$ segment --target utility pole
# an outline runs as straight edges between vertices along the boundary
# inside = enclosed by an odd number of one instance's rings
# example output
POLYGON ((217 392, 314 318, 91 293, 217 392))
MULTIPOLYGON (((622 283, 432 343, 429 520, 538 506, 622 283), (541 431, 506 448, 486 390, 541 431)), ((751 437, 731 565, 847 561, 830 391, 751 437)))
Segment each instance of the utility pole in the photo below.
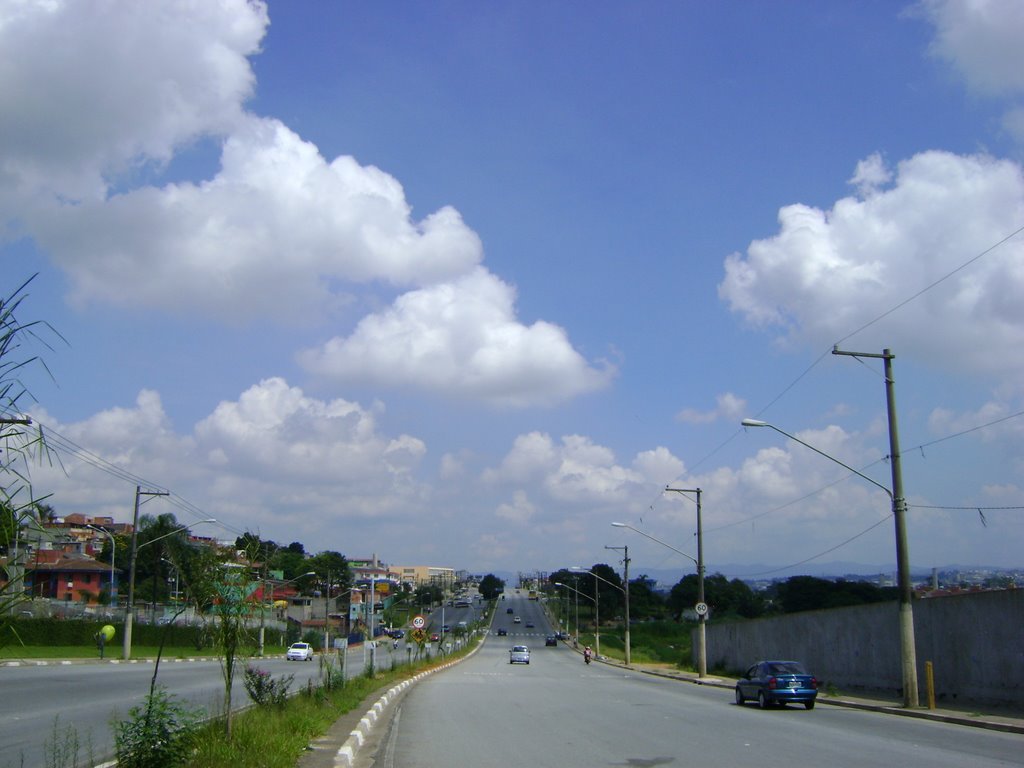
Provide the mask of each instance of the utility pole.
POLYGON ((134 505, 133 525, 130 543, 129 587, 124 619, 123 658, 126 661, 131 659, 132 634, 136 567, 138 545, 137 541, 139 521, 140 500, 142 496, 168 496, 170 492, 142 491, 140 486, 136 486, 134 505))
POLYGON ((624 592, 625 610, 625 627, 624 640, 625 664, 628 668, 631 664, 630 625, 629 592, 629 567, 628 546, 617 547, 605 545, 606 549, 623 551, 624 574, 625 586, 624 592))
POLYGON ((883 359, 888 418, 892 487, 892 509, 895 527, 899 598, 899 616, 902 674, 904 707, 914 708, 919 706, 919 696, 916 663, 916 644, 914 631, 912 601, 912 586, 905 516, 906 504, 903 485, 895 400, 895 389, 892 364, 895 355, 887 347, 881 354, 840 351, 836 345, 832 354, 856 357, 879 358, 883 359))
POLYGON ((697 610, 699 623, 698 642, 698 678, 704 678, 707 674, 706 629, 705 572, 703 554, 701 488, 689 489, 679 489, 666 487, 666 491, 676 492, 681 494, 692 493, 696 494, 697 532, 697 544, 698 606, 697 610))

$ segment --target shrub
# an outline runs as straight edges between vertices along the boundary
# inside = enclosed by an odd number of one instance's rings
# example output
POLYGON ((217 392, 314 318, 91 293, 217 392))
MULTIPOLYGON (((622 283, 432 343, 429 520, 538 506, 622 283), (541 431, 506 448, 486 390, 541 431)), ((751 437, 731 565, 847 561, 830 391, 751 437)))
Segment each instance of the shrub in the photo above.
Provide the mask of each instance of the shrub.
POLYGON ((172 768, 183 764, 190 755, 202 714, 201 710, 190 710, 159 687, 155 687, 142 704, 129 710, 129 719, 113 723, 117 764, 118 768, 172 768))
POLYGON ((294 679, 294 674, 283 676, 275 680, 268 671, 261 669, 249 663, 245 668, 243 681, 245 689, 252 700, 257 706, 282 705, 287 701, 289 687, 294 679))

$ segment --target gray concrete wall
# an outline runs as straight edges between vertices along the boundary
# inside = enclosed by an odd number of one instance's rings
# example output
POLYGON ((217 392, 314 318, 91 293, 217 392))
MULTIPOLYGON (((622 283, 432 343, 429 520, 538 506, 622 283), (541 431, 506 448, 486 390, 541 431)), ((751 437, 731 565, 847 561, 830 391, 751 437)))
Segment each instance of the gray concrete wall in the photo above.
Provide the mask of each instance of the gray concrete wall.
MULTIPOLYGON (((708 667, 740 671, 759 659, 780 658, 801 660, 824 685, 833 684, 841 690, 877 690, 899 695, 902 687, 898 625, 898 604, 893 602, 727 623, 710 623, 706 626, 708 667)), ((937 702, 1024 707, 1024 589, 972 593, 915 600, 913 604, 916 648, 921 701, 925 700, 925 661, 933 662, 937 702)))

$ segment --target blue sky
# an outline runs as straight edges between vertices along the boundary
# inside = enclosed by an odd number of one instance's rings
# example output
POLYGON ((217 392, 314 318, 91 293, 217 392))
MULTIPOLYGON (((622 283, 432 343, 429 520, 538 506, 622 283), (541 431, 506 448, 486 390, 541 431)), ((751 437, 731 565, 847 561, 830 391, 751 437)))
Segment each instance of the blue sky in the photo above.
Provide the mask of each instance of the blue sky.
POLYGON ((276 541, 399 562, 522 572, 613 561, 604 546, 630 545, 634 569, 693 569, 688 559, 610 523, 621 520, 694 555, 695 505, 664 487, 702 488, 708 572, 748 563, 780 577, 801 572, 802 562, 856 561, 891 570, 895 548, 887 498, 873 486, 771 430, 741 430, 743 416, 767 420, 890 486, 881 363, 828 354, 833 345, 865 353, 893 349, 912 566, 1023 565, 1024 293, 1024 12, 1018 2, 542 3, 160 2, 95 4, 0 0, 0 253, 9 290, 35 273, 22 314, 51 323, 66 340, 41 351, 54 378, 28 371, 35 420, 97 459, 64 454, 62 468, 36 467, 32 481, 59 511, 129 518, 136 481, 175 493, 146 507, 187 521, 216 516, 224 538, 249 530, 276 541))

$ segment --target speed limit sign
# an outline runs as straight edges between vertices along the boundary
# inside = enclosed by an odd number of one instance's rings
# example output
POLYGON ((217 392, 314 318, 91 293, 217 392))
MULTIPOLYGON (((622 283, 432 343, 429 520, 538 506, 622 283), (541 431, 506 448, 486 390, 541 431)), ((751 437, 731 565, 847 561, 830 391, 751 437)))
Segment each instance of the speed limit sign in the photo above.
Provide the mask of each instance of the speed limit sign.
POLYGON ((705 616, 708 612, 708 605, 704 602, 698 602, 694 608, 695 612, 700 616, 705 616))
POLYGON ((412 619, 412 624, 415 629, 423 629, 426 624, 425 618, 421 615, 417 615, 412 619))

